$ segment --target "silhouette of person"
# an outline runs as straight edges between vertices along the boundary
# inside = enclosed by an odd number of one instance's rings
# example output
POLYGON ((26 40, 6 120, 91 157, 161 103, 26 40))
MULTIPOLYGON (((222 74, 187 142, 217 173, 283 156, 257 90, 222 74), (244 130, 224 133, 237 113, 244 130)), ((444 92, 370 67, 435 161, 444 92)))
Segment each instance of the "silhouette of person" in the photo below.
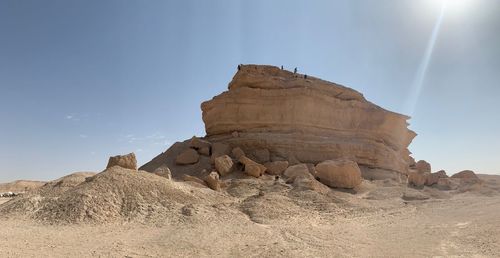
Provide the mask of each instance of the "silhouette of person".
POLYGON ((283 65, 281 65, 281 70, 283 70, 283 65))
POLYGON ((295 67, 294 70, 294 74, 298 73, 297 72, 297 67, 295 67))
POLYGON ((304 74, 304 78, 307 79, 307 74, 304 74))
POLYGON ((241 70, 241 65, 242 64, 238 65, 237 69, 239 70, 237 71, 241 70))

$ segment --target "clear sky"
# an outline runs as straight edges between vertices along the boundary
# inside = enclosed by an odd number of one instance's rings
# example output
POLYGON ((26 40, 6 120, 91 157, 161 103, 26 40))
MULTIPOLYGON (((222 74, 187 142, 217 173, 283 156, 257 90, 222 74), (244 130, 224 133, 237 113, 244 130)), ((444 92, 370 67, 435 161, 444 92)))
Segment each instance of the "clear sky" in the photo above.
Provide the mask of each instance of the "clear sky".
POLYGON ((225 90, 239 63, 269 64, 292 69, 297 66, 301 72, 345 85, 362 92, 367 99, 387 109, 411 115, 410 128, 419 134, 410 147, 416 159, 425 159, 431 162, 434 170, 444 169, 451 173, 468 168, 481 173, 500 173, 500 84, 500 0, 450 0, 443 10, 441 0, 338 0, 311 1, 269 0, 238 1, 234 0, 191 1, 55 0, 1 0, 0 5, 0 182, 18 179, 53 179, 75 171, 99 171, 104 168, 110 155, 136 152, 140 164, 145 163, 177 141, 205 134, 199 104, 225 90))

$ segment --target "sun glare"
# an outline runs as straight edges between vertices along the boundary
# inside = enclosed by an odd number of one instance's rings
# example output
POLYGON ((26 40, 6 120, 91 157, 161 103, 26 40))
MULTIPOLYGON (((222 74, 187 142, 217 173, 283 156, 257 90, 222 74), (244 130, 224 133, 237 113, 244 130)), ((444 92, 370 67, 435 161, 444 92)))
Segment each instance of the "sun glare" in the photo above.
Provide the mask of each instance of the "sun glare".
POLYGON ((431 2, 439 7, 442 7, 448 10, 446 11, 457 12, 463 12, 470 8, 474 0, 434 0, 431 2))

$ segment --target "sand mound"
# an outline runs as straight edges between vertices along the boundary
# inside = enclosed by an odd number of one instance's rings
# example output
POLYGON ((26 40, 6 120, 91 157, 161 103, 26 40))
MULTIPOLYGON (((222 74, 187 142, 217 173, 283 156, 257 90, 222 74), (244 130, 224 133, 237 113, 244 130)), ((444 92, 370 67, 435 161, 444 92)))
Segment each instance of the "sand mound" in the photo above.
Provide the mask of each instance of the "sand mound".
POLYGON ((175 219, 180 213, 181 208, 187 204, 210 204, 216 201, 224 200, 224 196, 208 189, 194 188, 186 184, 173 182, 167 179, 148 173, 125 169, 118 167, 113 167, 92 177, 87 177, 83 174, 73 175, 51 183, 36 193, 14 199, 0 207, 0 214, 8 215, 23 214, 38 221, 50 223, 78 223, 85 222, 95 223, 129 221, 139 221, 158 222, 175 219))

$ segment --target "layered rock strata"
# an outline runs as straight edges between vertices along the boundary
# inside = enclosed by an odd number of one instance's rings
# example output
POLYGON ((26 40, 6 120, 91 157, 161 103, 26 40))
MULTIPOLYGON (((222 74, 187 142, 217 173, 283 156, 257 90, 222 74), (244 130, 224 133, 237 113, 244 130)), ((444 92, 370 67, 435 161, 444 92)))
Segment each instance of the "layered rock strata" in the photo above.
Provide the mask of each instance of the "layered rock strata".
POLYGON ((407 116, 388 111, 366 100, 361 93, 349 88, 313 77, 300 75, 271 66, 255 65, 243 65, 229 84, 228 90, 201 105, 208 140, 213 143, 224 143, 234 147, 241 147, 245 153, 255 157, 263 150, 269 150, 270 161, 287 160, 291 165, 299 163, 311 163, 316 164, 325 160, 342 158, 357 162, 360 166, 406 173, 411 162, 410 153, 407 148, 416 134, 408 129, 407 116))

